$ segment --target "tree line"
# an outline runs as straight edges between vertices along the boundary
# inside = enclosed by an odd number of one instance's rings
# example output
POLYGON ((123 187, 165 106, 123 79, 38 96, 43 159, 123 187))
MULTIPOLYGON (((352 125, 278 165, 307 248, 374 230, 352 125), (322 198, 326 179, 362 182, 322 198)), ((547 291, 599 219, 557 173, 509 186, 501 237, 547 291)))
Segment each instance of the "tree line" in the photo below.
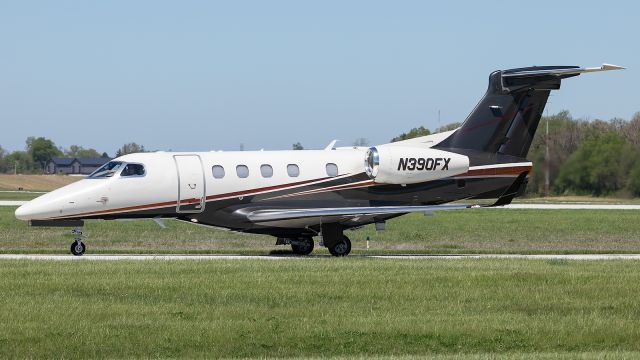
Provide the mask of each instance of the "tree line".
MULTIPOLYGON (((47 163, 54 157, 99 157, 110 158, 106 152, 101 153, 92 148, 87 148, 77 145, 72 145, 68 148, 59 147, 51 140, 44 137, 28 137, 25 142, 25 150, 8 152, 0 146, 0 173, 36 174, 43 173, 47 163)), ((124 145, 116 151, 116 157, 130 153, 141 152, 145 152, 144 146, 132 142, 124 145)))
MULTIPOLYGON (((640 112, 635 114, 631 120, 615 118, 608 121, 579 119, 573 118, 568 111, 562 111, 557 114, 542 118, 531 145, 528 157, 534 164, 527 189, 528 194, 535 196, 546 195, 545 178, 548 167, 549 195, 573 195, 616 196, 623 197, 640 196, 640 112), (547 121, 549 129, 548 136, 546 132, 547 121), (545 156, 548 147, 549 157, 545 156)), ((418 127, 391 139, 392 142, 432 134, 429 130, 423 127, 418 127)), ((460 126, 459 122, 436 129, 435 133, 454 129, 460 126)))
POLYGON ((608 121, 598 120, 587 121, 573 118, 567 110, 557 114, 543 118, 534 138, 528 157, 534 162, 534 168, 530 177, 528 191, 534 194, 545 194, 545 153, 547 145, 549 150, 548 165, 551 194, 564 195, 572 194, 601 196, 608 195, 628 197, 633 196, 640 196, 640 113, 636 113, 631 120, 615 118, 608 121), (544 130, 548 120, 549 134, 544 130))

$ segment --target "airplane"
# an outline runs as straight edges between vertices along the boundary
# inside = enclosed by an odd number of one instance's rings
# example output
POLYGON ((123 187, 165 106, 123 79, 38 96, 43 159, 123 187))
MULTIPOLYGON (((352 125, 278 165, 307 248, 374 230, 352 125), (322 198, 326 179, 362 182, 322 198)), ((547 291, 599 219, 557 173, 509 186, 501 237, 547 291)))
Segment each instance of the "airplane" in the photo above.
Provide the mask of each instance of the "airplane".
POLYGON ((617 65, 604 64, 600 67, 584 68, 576 66, 537 66, 495 71, 490 74, 487 92, 460 127, 454 130, 370 147, 335 147, 335 140, 322 150, 175 152, 134 153, 115 158, 83 179, 41 196, 19 207, 15 212, 16 218, 28 221, 31 226, 72 226, 77 235, 70 247, 72 255, 82 255, 86 249, 81 237, 84 220, 153 219, 161 225, 163 218, 172 218, 189 223, 249 233, 266 234, 276 237, 276 245, 290 245, 294 254, 309 255, 314 249, 314 236, 321 235, 321 243, 334 256, 347 256, 351 250, 351 242, 343 231, 371 224, 382 230, 386 220, 409 213, 471 208, 480 206, 450 203, 469 199, 497 199, 491 204, 481 206, 503 206, 524 193, 533 164, 526 157, 551 90, 559 90, 562 80, 584 73, 625 69, 617 65))

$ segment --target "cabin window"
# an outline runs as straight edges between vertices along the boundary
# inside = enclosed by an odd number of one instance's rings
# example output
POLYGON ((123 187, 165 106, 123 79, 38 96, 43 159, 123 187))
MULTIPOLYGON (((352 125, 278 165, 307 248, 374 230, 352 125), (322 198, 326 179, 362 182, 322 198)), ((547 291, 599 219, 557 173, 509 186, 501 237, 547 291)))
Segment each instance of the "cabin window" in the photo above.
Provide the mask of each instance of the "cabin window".
POLYGON ((287 172, 290 177, 298 177, 300 172, 299 169, 298 165, 294 164, 288 164, 287 167, 287 172))
POLYGON ((240 165, 236 166, 236 172, 238 177, 241 178, 247 178, 249 175, 249 170, 247 166, 245 165, 240 165))
POLYGON ((224 178, 225 174, 225 171, 223 166, 219 165, 214 165, 212 168, 212 173, 214 178, 216 179, 220 179, 224 178))
POLYGON ((122 171, 121 174, 122 177, 143 176, 145 175, 145 169, 143 165, 141 164, 135 164, 131 163, 126 165, 122 171))
POLYGON ((326 172, 329 177, 333 177, 338 176, 338 166, 334 163, 327 163, 326 166, 326 172))
POLYGON ((260 168, 261 174, 264 178, 271 178, 273 175, 273 170, 272 166, 267 164, 263 164, 260 168))
POLYGON ((98 169, 88 176, 88 178, 105 178, 112 177, 121 167, 123 163, 122 162, 114 161, 110 161, 98 169))

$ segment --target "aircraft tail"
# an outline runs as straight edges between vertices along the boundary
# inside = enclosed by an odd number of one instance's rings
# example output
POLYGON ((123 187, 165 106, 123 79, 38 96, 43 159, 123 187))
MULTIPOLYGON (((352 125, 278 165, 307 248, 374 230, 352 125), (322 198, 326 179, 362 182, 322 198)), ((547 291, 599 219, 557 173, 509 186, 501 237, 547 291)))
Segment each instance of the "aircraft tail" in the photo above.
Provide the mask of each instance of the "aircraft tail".
POLYGON ((560 89, 562 79, 577 76, 583 73, 590 72, 625 69, 614 65, 604 64, 600 67, 590 68, 581 68, 577 66, 539 66, 495 71, 489 75, 489 87, 484 96, 459 129, 446 139, 435 147, 443 149, 465 149, 488 153, 495 153, 513 156, 525 159, 547 102, 550 91, 560 89))

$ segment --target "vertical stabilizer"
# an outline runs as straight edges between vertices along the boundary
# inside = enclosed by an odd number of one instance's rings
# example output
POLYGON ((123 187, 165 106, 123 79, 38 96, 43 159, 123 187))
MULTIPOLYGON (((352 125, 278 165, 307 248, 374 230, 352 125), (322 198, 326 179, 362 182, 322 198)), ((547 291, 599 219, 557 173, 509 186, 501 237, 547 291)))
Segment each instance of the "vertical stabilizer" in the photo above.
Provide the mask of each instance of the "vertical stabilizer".
POLYGON ((460 128, 448 138, 435 147, 446 149, 462 149, 473 150, 488 153, 495 153, 525 158, 527 154, 547 102, 550 91, 560 89, 562 79, 580 75, 580 73, 624 69, 618 66, 605 64, 597 68, 581 68, 577 66, 548 66, 521 68, 496 71, 490 74, 488 90, 460 128))

